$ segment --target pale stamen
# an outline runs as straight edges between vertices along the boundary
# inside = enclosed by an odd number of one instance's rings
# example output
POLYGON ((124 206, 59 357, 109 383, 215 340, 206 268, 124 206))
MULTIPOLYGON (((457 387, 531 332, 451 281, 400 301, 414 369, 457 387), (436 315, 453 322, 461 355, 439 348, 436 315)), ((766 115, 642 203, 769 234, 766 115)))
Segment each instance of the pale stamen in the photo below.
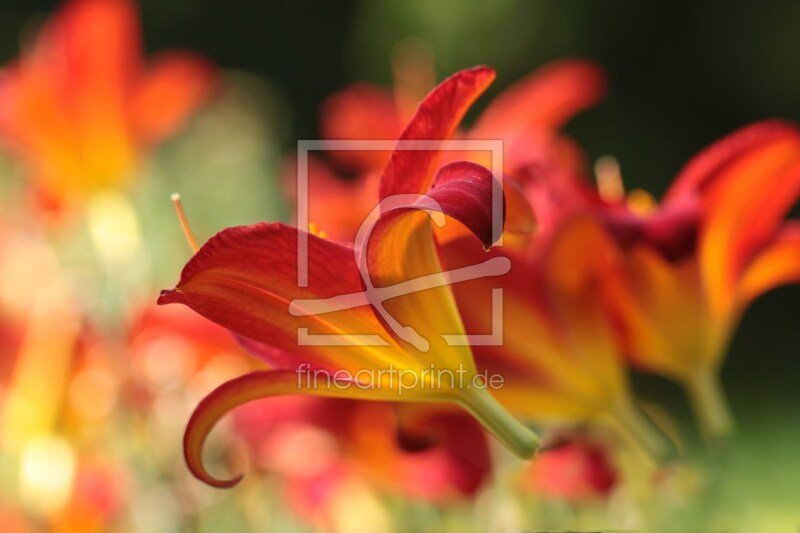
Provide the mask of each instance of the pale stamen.
POLYGON ((595 164, 594 170, 599 194, 604 201, 609 202, 616 202, 621 201, 625 198, 625 193, 623 181, 619 164, 616 158, 612 156, 604 156, 599 158, 595 164))
POLYGON ((198 253, 199 246, 190 226, 181 202, 181 198, 179 193, 173 193, 171 196, 171 200, 174 204, 181 227, 188 244, 194 253, 198 253))

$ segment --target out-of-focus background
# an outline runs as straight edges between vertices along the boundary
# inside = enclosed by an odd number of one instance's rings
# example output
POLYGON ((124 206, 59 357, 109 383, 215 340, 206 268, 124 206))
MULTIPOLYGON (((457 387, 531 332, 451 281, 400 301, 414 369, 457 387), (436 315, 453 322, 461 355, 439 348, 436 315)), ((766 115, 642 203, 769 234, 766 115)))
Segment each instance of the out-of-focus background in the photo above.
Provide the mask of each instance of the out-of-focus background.
MULTIPOLYGON (((477 109, 508 85, 553 58, 578 57, 594 60, 607 71, 610 84, 606 99, 570 122, 565 131, 581 143, 593 160, 608 153, 619 159, 626 184, 661 194, 687 159, 716 139, 751 121, 775 117, 800 120, 800 2, 698 2, 673 4, 631 1, 498 0, 492 3, 460 0, 259 2, 202 0, 140 1, 144 46, 148 52, 174 47, 196 51, 215 62, 231 82, 213 104, 199 114, 181 134, 161 146, 147 171, 151 176, 132 200, 140 213, 142 239, 150 243, 146 259, 153 287, 171 287, 189 255, 167 197, 174 189, 181 192, 196 231, 203 238, 226 226, 288 217, 278 182, 283 155, 291 151, 298 139, 318 139, 318 109, 325 96, 358 79, 390 86, 392 51, 397 42, 413 36, 431 45, 438 79, 466 67, 484 63, 498 71, 497 81, 477 109)), ((720 498, 755 501, 756 506, 781 508, 795 496, 784 473, 799 472, 800 354, 800 286, 769 293, 751 307, 737 333, 723 375, 745 451, 731 468, 748 482, 720 491, 720 498)), ((241 514, 242 502, 263 493, 220 493, 185 480, 184 492, 175 493, 164 478, 151 480, 149 492, 135 495, 141 513, 123 522, 139 531, 303 530, 300 523, 275 521, 276 504, 247 500, 251 515, 241 514), (197 516, 183 514, 188 501, 212 502, 197 516)), ((5 0, 0 5, 0 65, 13 60, 57 2, 5 0)), ((105 325, 124 321, 113 314, 142 273, 116 271, 117 283, 92 282, 95 293, 85 295, 89 314, 105 325)), ((634 387, 641 398, 666 403, 679 418, 689 419, 688 408, 678 388, 665 380, 637 374, 634 387)), ((162 461, 175 461, 174 469, 180 469, 179 448, 185 409, 171 406, 169 396, 155 409, 179 413, 164 423, 177 437, 167 442, 177 450, 162 461)), ((154 380, 168 380, 182 369, 158 369, 146 361, 144 373, 154 380)), ((0 162, 0 179, 6 191, 16 189, 11 162, 0 162)), ((135 467, 163 476, 163 464, 142 464, 135 467)), ((220 362, 225 371, 205 377, 212 384, 234 371, 220 362)), ((158 294, 135 296, 145 308, 158 294)), ((59 453, 59 445, 44 443, 44 453, 59 453)), ((16 466, 0 463, 0 475, 16 466)), ((73 255, 88 244, 75 241, 73 255)), ((143 422, 113 420, 125 427, 143 422)))

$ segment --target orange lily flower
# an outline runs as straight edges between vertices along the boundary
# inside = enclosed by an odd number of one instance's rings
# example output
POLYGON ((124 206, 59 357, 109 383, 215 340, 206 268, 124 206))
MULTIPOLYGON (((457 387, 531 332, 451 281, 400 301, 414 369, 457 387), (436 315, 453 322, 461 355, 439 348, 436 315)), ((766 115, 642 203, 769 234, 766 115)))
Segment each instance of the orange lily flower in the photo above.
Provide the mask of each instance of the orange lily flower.
MULTIPOLYGON (((563 168, 576 173, 585 167, 583 154, 571 140, 557 132, 570 117, 599 100, 605 89, 605 79, 600 69, 591 63, 580 60, 560 60, 544 66, 511 86, 493 100, 470 129, 455 133, 456 137, 473 140, 504 140, 504 172, 513 177, 523 167, 534 163, 541 166, 563 168)), ((330 166, 317 157, 309 157, 308 166, 309 190, 309 218, 334 239, 352 241, 357 229, 372 208, 379 184, 381 169, 389 154, 379 151, 331 151, 330 166), (350 175, 354 179, 343 179, 341 174, 350 175)), ((322 107, 321 120, 322 138, 329 140, 381 140, 398 138, 411 91, 402 90, 404 84, 398 83, 394 93, 371 85, 360 83, 348 87, 329 97, 322 107)), ((448 152, 442 155, 445 160, 467 160, 487 165, 489 161, 487 152, 448 152)), ((287 192, 292 198, 295 193, 296 161, 287 165, 287 192)), ((532 231, 532 223, 508 219, 507 229, 523 232, 532 231)), ((514 202, 513 190, 507 190, 507 201, 514 202)), ((509 206, 509 215, 520 211, 509 206)))
POLYGON ((686 387, 701 426, 709 438, 721 437, 732 429, 732 422, 719 382, 719 373, 729 341, 748 305, 760 295, 776 286, 800 280, 800 223, 783 220, 800 194, 800 131, 793 125, 774 120, 745 127, 716 143, 690 161, 676 179, 659 206, 642 191, 633 191, 626 199, 620 181, 613 195, 599 193, 579 180, 548 181, 546 177, 529 182, 529 196, 538 214, 547 212, 553 227, 580 212, 594 220, 594 231, 614 240, 623 256, 618 269, 605 276, 603 284, 613 296, 608 298, 609 308, 617 314, 622 349, 636 366, 670 377, 686 387))
MULTIPOLYGON (((455 373, 470 382, 478 377, 469 345, 451 345, 443 334, 463 334, 463 327, 437 254, 430 222, 443 226, 445 214, 464 224, 487 248, 494 241, 491 210, 495 182, 488 169, 462 161, 441 168, 434 178, 436 151, 394 151, 380 179, 381 214, 357 248, 329 241, 277 223, 225 229, 207 242, 187 264, 175 289, 162 292, 158 303, 182 303, 242 336, 273 347, 283 365, 274 370, 252 373, 225 383, 200 403, 187 428, 184 445, 188 465, 197 478, 216 486, 231 486, 240 479, 219 480, 208 474, 201 462, 202 443, 218 419, 231 408, 257 398, 295 393, 371 400, 455 403, 465 408, 520 457, 531 457, 538 445, 538 438, 503 409, 485 387, 440 378, 455 373), (307 287, 297 282, 300 262, 307 264, 307 287), (302 336, 310 334, 325 335, 323 344, 302 336), (321 384, 310 381, 308 373, 328 379, 321 384), (307 244, 307 252, 298 254, 299 242, 307 244)), ((470 105, 494 78, 494 71, 481 67, 456 73, 428 95, 401 136, 401 140, 447 140, 470 105)))
POLYGON ((643 238, 628 238, 625 275, 628 285, 616 301, 625 327, 624 338, 631 360, 641 367, 666 375, 682 384, 690 396, 702 428, 709 438, 721 437, 732 429, 732 422, 720 387, 718 375, 731 337, 749 304, 760 295, 780 285, 800 281, 800 222, 783 220, 800 195, 800 130, 790 124, 774 121, 755 124, 731 134, 694 158, 677 177, 658 210, 644 220, 643 238), (696 225, 662 243, 671 243, 667 249, 653 236, 663 236, 663 230, 655 230, 649 220, 690 218, 688 213, 695 213, 696 225))
POLYGON ((0 74, 0 141, 21 159, 39 194, 59 205, 72 203, 97 190, 120 187, 129 181, 137 163, 145 151, 174 133, 209 96, 215 77, 213 69, 206 61, 192 54, 175 52, 162 53, 147 66, 143 61, 136 8, 132 0, 70 0, 46 23, 31 48, 24 51, 16 63, 6 66, 0 74))

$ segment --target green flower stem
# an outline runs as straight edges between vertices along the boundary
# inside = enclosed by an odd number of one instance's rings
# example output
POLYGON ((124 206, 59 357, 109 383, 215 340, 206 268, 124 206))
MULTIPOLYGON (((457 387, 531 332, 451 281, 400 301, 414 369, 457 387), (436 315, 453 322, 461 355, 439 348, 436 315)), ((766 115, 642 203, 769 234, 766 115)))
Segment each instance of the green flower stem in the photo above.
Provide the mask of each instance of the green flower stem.
POLYGON ((725 394, 716 371, 704 368, 693 372, 684 382, 684 386, 693 408, 696 417, 706 439, 712 443, 717 442, 730 435, 734 427, 733 421, 725 394))
POLYGON ((457 402, 468 411, 488 430, 511 451, 518 457, 522 459, 529 459, 534 456, 540 445, 540 439, 538 435, 515 418, 496 400, 487 389, 470 389, 463 394, 459 395, 457 402))
POLYGON ((673 460, 678 455, 674 444, 661 429, 657 427, 649 417, 636 405, 630 400, 623 400, 618 403, 610 413, 612 417, 622 429, 642 446, 656 462, 663 463, 673 460))

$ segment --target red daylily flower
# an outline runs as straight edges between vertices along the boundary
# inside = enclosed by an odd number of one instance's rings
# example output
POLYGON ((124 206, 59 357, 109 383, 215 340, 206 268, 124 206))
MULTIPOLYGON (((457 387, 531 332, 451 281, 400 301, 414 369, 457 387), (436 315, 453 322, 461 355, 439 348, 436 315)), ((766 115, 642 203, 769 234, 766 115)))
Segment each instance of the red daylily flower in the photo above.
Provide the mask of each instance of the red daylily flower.
POLYGON ((215 77, 213 69, 205 60, 185 52, 163 52, 148 65, 143 62, 136 8, 132 0, 70 0, 46 23, 32 47, 22 52, 21 59, 0 71, 0 140, 23 161, 27 173, 41 194, 62 204, 77 201, 96 190, 118 187, 128 181, 138 161, 145 151, 175 132, 192 112, 207 100, 215 77))
MULTIPOLYGON (((596 102, 605 90, 604 76, 595 65, 582 60, 562 60, 546 65, 510 87, 492 101, 470 130, 455 133, 456 137, 474 140, 491 140, 500 139, 504 141, 504 172, 513 177, 521 167, 532 164, 553 168, 564 168, 574 172, 585 167, 583 155, 575 144, 557 131, 574 114, 596 102)), ((331 151, 333 166, 326 165, 320 158, 309 157, 308 166, 309 190, 309 218, 334 239, 352 241, 357 229, 372 208, 380 177, 380 171, 388 156, 384 151, 331 151), (341 173, 352 175, 353 179, 343 179, 341 173)), ((400 125, 404 123, 399 97, 384 89, 364 84, 355 84, 331 96, 322 107, 321 128, 323 138, 329 140, 375 140, 396 139, 401 132, 400 125)), ((530 233, 533 226, 531 216, 516 219, 520 210, 509 207, 508 230, 530 233)), ((447 160, 468 160, 486 165, 491 161, 487 152, 449 152, 442 155, 447 160)), ((296 162, 292 161, 287 167, 289 197, 295 196, 296 162)), ((507 201, 514 202, 514 189, 506 188, 507 201)), ((407 91, 395 91, 406 97, 402 101, 408 101, 407 91)))
MULTIPOLYGON (((230 486, 238 480, 219 481, 206 472, 200 458, 203 442, 217 420, 229 409, 256 398, 297 393, 369 400, 454 402, 467 409, 502 441, 520 456, 529 457, 539 444, 535 435, 508 415, 486 389, 436 380, 426 369, 456 372, 472 380, 478 375, 469 346, 450 345, 442 334, 464 334, 461 321, 438 259, 430 222, 443 225, 445 214, 460 222, 489 247, 494 239, 491 210, 495 182, 489 170, 469 162, 456 162, 435 171, 436 151, 397 150, 392 154, 380 180, 381 214, 358 250, 276 223, 226 229, 210 239, 188 263, 175 290, 163 291, 158 303, 182 303, 244 337, 271 347, 261 353, 279 364, 276 370, 252 373, 222 385, 201 403, 186 429, 185 450, 189 467, 197 477, 215 486, 230 486), (336 380, 333 385, 316 386, 303 378, 304 367, 336 380), (313 343, 299 346, 299 334, 333 335, 324 346, 313 343), (403 384, 385 373, 393 367, 414 378, 414 385, 403 391, 403 384), (298 262, 307 262, 307 287, 298 286, 298 262), (298 254, 298 242, 307 243, 307 253, 298 254), (383 291, 394 291, 391 298, 380 296, 383 291)), ((455 74, 431 92, 401 136, 402 140, 448 139, 468 107, 495 77, 490 69, 480 67, 455 74)))
POLYGON ((630 282, 628 296, 617 301, 625 326, 625 339, 630 357, 638 366, 667 375, 684 385, 692 400, 704 431, 711 437, 722 436, 730 430, 732 424, 718 382, 718 375, 730 339, 749 304, 760 295, 780 285, 800 281, 800 222, 783 220, 800 195, 800 131, 795 126, 778 122, 766 122, 745 128, 720 141, 692 160, 675 180, 657 213, 697 211, 696 233, 692 240, 676 243, 685 253, 669 255, 648 240, 637 240, 627 247, 625 278, 630 282))
POLYGON ((761 294, 779 285, 800 281, 800 222, 783 220, 800 195, 800 131, 793 125, 776 120, 750 125, 721 140, 691 160, 675 180, 661 204, 644 210, 631 208, 623 196, 613 201, 602 197, 580 180, 563 181, 555 185, 545 180, 530 184, 536 212, 550 212, 554 225, 578 213, 588 214, 595 221, 596 231, 606 232, 624 254, 620 269, 605 278, 604 284, 616 291, 608 309, 617 313, 623 350, 637 366, 669 377, 684 385, 692 399, 702 426, 711 438, 729 432, 732 424, 717 378, 729 340, 748 305, 761 294))

